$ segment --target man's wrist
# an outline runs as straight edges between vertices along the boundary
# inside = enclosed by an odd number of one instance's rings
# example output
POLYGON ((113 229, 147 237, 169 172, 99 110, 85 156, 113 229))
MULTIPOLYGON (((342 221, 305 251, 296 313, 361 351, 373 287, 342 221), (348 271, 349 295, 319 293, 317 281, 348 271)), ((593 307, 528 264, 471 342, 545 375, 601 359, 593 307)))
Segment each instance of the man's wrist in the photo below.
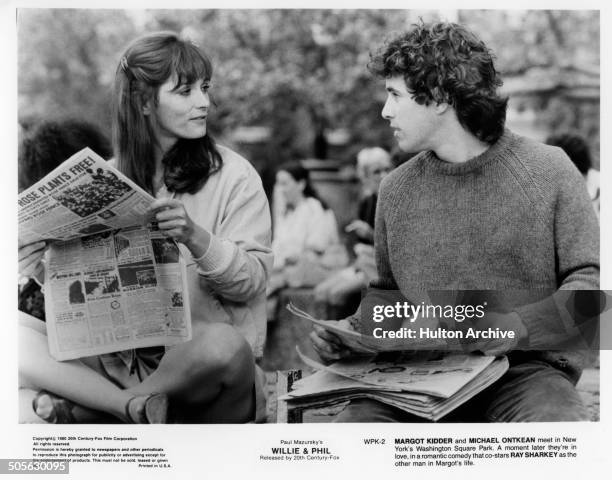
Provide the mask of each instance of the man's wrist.
POLYGON ((513 311, 508 314, 512 317, 513 329, 515 333, 516 337, 515 337, 519 345, 527 345, 529 340, 529 332, 525 324, 518 313, 513 311))

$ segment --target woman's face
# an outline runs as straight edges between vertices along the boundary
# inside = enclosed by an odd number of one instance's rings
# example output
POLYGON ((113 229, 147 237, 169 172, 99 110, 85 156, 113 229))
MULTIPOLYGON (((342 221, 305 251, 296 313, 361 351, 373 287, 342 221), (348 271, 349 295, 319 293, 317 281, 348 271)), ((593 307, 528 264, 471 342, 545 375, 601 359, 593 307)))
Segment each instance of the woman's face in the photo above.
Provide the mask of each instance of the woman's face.
POLYGON ((294 206, 304 198, 303 192, 305 187, 305 180, 296 181, 291 174, 283 170, 279 170, 276 175, 276 182, 275 186, 280 194, 283 196, 287 204, 294 206))
POLYGON ((210 100, 208 91, 210 83, 208 80, 199 80, 189 85, 185 84, 176 89, 176 78, 172 77, 159 87, 157 104, 152 106, 150 101, 145 107, 145 115, 151 116, 152 125, 158 141, 164 152, 174 145, 179 138, 192 139, 203 137, 206 133, 206 123, 210 104, 210 100))

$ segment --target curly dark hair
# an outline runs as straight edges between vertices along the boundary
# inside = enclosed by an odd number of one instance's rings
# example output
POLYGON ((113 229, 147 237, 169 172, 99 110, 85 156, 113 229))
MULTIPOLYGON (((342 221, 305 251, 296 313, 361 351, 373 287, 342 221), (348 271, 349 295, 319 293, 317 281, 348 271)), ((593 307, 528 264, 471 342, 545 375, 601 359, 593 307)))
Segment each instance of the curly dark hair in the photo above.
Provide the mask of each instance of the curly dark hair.
POLYGON ((565 132, 548 137, 545 143, 551 145, 559 147, 563 149, 570 159, 582 174, 586 175, 592 165, 592 161, 590 151, 587 143, 584 138, 576 134, 565 132))
POLYGON ((104 158, 109 159, 112 155, 112 149, 110 141, 99 127, 80 118, 56 118, 36 121, 24 133, 19 146, 18 159, 18 183, 19 191, 23 191, 41 179, 68 158, 87 146, 104 158))
POLYGON ((500 96, 496 89, 503 84, 494 64, 494 55, 479 38, 462 25, 443 22, 428 24, 420 22, 407 32, 396 37, 385 43, 381 49, 371 57, 368 67, 373 74, 385 78, 401 75, 404 79, 408 90, 417 104, 424 105, 447 103, 455 109, 460 124, 480 140, 492 145, 503 133, 508 99, 500 96))

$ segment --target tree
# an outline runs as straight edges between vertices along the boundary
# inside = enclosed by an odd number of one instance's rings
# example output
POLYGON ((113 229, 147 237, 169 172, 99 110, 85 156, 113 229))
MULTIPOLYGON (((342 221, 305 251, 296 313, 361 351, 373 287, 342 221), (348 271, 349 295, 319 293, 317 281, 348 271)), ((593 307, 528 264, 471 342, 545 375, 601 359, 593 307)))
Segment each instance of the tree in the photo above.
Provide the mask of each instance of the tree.
POLYGON ((30 119, 70 115, 96 122, 108 131, 110 124, 110 97, 114 72, 121 50, 134 31, 133 21, 122 11, 103 10, 23 9, 18 13, 18 87, 19 117, 23 121, 30 119))
MULTIPOLYGON (((128 11, 108 10, 57 10, 20 10, 18 24, 19 58, 19 118, 55 114, 79 114, 106 127, 110 124, 109 97, 118 57, 129 40, 146 31, 168 29, 186 33, 212 57, 215 69, 212 92, 215 105, 210 126, 212 132, 223 139, 239 126, 259 125, 269 127, 272 133, 267 161, 275 163, 286 159, 325 155, 327 133, 341 127, 349 132, 348 144, 341 156, 349 156, 361 146, 377 144, 389 148, 394 145, 387 123, 379 116, 385 96, 382 82, 372 77, 366 69, 370 53, 394 32, 402 31, 421 16, 427 20, 437 19, 441 14, 436 11, 368 10, 169 10, 128 11)), ((454 12, 455 17, 478 33, 497 55, 499 68, 505 76, 521 74, 534 66, 599 65, 599 13, 592 11, 522 11, 472 10, 454 12)), ((543 117, 553 129, 559 109, 550 109, 543 117)), ((589 129, 598 128, 598 123, 576 120, 577 124, 589 124, 589 129)))

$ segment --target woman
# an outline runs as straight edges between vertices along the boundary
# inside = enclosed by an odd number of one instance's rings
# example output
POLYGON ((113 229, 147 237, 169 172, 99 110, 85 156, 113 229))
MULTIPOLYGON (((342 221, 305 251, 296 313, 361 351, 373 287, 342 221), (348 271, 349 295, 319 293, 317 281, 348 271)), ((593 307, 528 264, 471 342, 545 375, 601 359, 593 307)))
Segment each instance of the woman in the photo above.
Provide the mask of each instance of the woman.
POLYGON ((319 197, 310 182, 308 171, 299 162, 290 162, 280 166, 277 172, 274 196, 275 210, 273 248, 274 256, 274 274, 272 278, 269 293, 288 284, 293 287, 314 285, 329 275, 331 269, 345 265, 348 256, 340 243, 335 215, 319 197))
MULTIPOLYGON (((188 284, 192 316, 193 339, 166 351, 161 347, 142 349, 67 362, 56 362, 48 354, 45 336, 32 325, 22 328, 25 354, 20 360, 21 379, 80 405, 73 409, 49 394, 39 397, 36 407, 53 418, 69 409, 67 418, 76 413, 83 416, 91 409, 109 413, 122 420, 145 423, 166 420, 165 408, 168 400, 172 420, 201 423, 242 422, 254 420, 263 407, 260 382, 255 370, 254 358, 262 355, 265 336, 265 289, 268 272, 272 264, 269 209, 259 176, 248 162, 229 149, 215 145, 207 130, 210 101, 209 92, 212 69, 210 61, 198 47, 173 33, 162 32, 146 35, 134 41, 125 52, 116 71, 113 133, 117 168, 158 199, 150 206, 150 214, 166 234, 178 242, 188 264, 188 284)), ((29 269, 40 259, 41 247, 29 246, 29 251, 20 250, 20 258, 29 269)))

